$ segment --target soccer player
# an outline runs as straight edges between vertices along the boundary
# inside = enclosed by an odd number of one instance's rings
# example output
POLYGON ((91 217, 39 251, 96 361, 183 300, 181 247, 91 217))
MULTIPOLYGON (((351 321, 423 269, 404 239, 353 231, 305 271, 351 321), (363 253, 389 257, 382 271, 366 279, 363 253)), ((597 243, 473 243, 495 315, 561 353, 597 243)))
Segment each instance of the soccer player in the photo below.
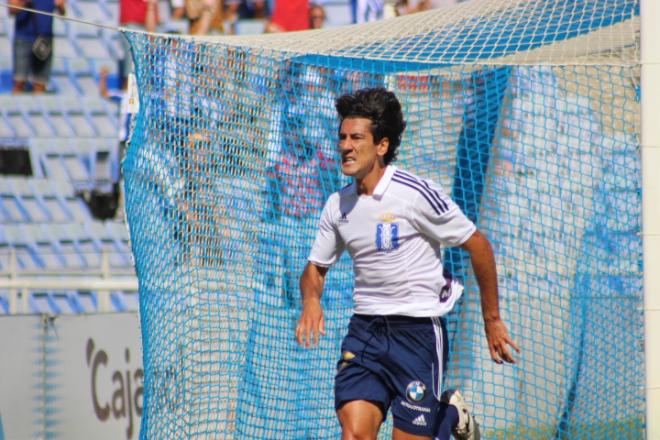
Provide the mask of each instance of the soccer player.
POLYGON ((400 103, 393 93, 382 88, 372 88, 341 96, 335 103, 340 118, 339 139, 342 172, 355 181, 329 197, 322 212, 318 232, 300 281, 303 309, 295 331, 298 343, 306 347, 317 344, 319 336, 325 334, 323 311, 320 302, 327 270, 346 249, 353 259, 355 282, 353 315, 343 342, 335 383, 335 406, 342 429, 342 439, 375 439, 389 409, 393 417, 393 440, 448 439, 451 432, 459 439, 479 438, 478 427, 460 393, 455 390, 440 391, 447 352, 447 337, 442 316, 449 312, 462 292, 462 287, 444 277, 439 246, 460 246, 468 252, 479 285, 486 337, 493 361, 515 363, 510 348, 520 351, 510 337, 499 312, 496 270, 493 252, 488 240, 436 183, 421 178, 392 166, 405 126, 400 103))

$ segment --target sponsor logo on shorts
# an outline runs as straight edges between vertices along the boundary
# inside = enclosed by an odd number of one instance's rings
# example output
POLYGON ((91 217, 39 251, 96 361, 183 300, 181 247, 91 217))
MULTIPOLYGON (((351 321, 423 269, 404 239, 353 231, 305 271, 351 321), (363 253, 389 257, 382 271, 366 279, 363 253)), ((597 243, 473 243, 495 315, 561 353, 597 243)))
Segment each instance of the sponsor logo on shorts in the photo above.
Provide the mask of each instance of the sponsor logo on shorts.
POLYGON ((411 404, 406 401, 401 401, 401 405, 407 408, 417 411, 429 413, 432 411, 429 407, 424 407, 416 405, 411 404))
POLYGON ((426 392, 426 388, 424 384, 420 381, 414 381, 409 383, 406 389, 406 396, 409 402, 413 403, 422 401, 424 399, 426 392))

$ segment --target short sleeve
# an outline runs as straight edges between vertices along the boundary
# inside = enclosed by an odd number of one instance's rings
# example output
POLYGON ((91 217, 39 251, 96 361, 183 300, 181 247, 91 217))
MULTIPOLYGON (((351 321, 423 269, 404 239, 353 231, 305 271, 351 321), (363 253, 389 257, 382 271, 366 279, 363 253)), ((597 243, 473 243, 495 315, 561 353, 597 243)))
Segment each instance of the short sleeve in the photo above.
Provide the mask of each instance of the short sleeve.
POLYGON ((476 226, 461 210, 452 199, 445 194, 441 186, 429 180, 423 180, 423 191, 418 192, 413 205, 413 217, 412 221, 420 232, 433 240, 447 247, 461 246, 476 230, 476 226))
POLYGON ((335 224, 333 213, 337 211, 336 207, 338 198, 336 193, 329 198, 324 207, 322 212, 316 237, 309 256, 308 260, 317 265, 325 267, 329 267, 337 261, 343 252, 345 247, 335 224))

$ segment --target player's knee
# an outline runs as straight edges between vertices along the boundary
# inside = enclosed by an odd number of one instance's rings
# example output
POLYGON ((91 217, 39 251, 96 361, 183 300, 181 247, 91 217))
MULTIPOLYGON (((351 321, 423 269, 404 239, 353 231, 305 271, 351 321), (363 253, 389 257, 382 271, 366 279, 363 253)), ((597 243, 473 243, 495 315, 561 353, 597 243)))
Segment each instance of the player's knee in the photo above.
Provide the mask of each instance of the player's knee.
POLYGON ((361 425, 358 423, 343 423, 342 426, 342 440, 375 440, 377 437, 377 430, 372 429, 372 427, 368 426, 361 425))
POLYGON ((364 417, 354 417, 340 417, 340 421, 342 429, 342 440, 375 440, 377 437, 378 430, 380 423, 378 420, 370 420, 364 417))

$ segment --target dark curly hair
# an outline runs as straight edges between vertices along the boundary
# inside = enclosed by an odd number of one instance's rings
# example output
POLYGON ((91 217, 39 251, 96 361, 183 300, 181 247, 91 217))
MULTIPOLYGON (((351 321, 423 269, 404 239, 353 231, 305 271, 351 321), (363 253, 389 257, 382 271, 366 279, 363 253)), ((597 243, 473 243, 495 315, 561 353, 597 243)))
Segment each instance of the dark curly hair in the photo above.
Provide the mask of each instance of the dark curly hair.
POLYGON ((384 138, 389 140, 388 150, 384 157, 384 161, 386 165, 395 160, 397 155, 397 150, 401 142, 401 136, 406 127, 400 103, 393 92, 389 91, 382 87, 361 89, 349 94, 345 94, 337 99, 335 105, 341 121, 347 118, 366 118, 372 121, 371 132, 376 144, 384 138))

